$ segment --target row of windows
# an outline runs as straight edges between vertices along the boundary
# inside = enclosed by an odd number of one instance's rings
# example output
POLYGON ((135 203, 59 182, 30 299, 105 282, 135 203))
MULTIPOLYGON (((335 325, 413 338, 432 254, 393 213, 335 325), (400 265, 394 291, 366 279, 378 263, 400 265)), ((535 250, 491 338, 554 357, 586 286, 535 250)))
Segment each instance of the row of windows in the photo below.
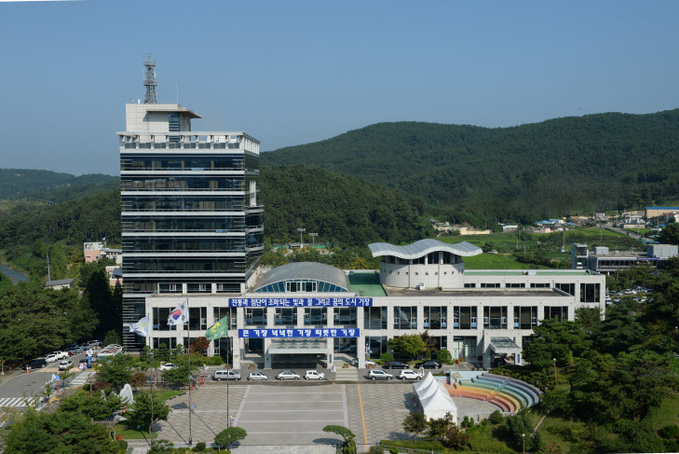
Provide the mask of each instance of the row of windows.
POLYGON ((216 238, 200 238, 162 237, 158 238, 146 237, 139 237, 132 240, 124 240, 122 246, 124 251, 129 252, 133 251, 138 252, 198 252, 202 251, 211 252, 240 252, 244 251, 245 245, 245 238, 239 238, 224 237, 216 238))
MULTIPOLYGON (((169 171, 213 170, 245 170, 245 161, 243 156, 230 156, 208 157, 193 156, 189 157, 173 157, 165 156, 163 157, 136 157, 121 160, 121 171, 135 171, 146 170, 169 171)), ((254 164, 256 169, 256 161, 254 164)))
POLYGON ((262 225, 262 216, 258 214, 244 217, 241 215, 236 216, 222 215, 218 217, 196 216, 171 217, 161 216, 142 216, 132 217, 126 216, 123 221, 122 226, 124 232, 137 231, 209 231, 221 233, 228 232, 241 232, 247 227, 257 227, 262 225))
POLYGON ((146 179, 134 178, 136 179, 125 178, 121 178, 121 190, 215 190, 229 189, 243 191, 245 186, 243 177, 204 177, 174 176, 170 177, 154 176, 146 179))
POLYGON ((383 256, 381 259, 381 263, 406 265, 429 264, 448 264, 446 265, 461 263, 461 258, 454 254, 443 251, 436 251, 412 260, 399 258, 392 256, 383 256))
POLYGON ((288 280, 273 283, 257 289, 254 291, 257 293, 280 293, 285 292, 289 293, 306 292, 321 292, 325 293, 338 292, 346 292, 347 289, 328 282, 312 280, 288 280))
MULTIPOLYGON (((600 284, 596 283, 580 284, 580 302, 594 303, 599 302, 600 296, 600 284)), ((570 295, 575 296, 575 283, 554 283, 554 288, 561 290, 570 295)), ((480 283, 479 287, 484 289, 493 288, 502 288, 502 284, 497 282, 491 282, 487 283, 480 283)), ((504 288, 526 288, 526 283, 505 283, 504 288)), ((547 289, 551 288, 550 283, 530 283, 530 288, 542 288, 547 289)), ((477 288, 477 283, 465 283, 463 288, 477 288)))
POLYGON ((122 211, 243 211, 244 207, 243 198, 239 196, 227 197, 223 196, 215 197, 193 197, 189 196, 183 197, 155 196, 157 197, 124 197, 122 201, 122 211))
POLYGON ((245 263, 243 259, 225 258, 197 258, 193 259, 169 258, 135 258, 127 257, 123 263, 123 270, 124 274, 133 273, 175 273, 190 272, 221 273, 225 272, 240 273, 245 272, 245 263))

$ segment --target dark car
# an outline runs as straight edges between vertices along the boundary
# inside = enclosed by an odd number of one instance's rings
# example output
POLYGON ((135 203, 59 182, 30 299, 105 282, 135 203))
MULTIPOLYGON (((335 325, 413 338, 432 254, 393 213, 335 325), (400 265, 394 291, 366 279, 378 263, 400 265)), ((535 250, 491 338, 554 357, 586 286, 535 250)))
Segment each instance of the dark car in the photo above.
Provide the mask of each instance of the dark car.
POLYGON ((417 363, 414 368, 417 369, 421 368, 428 369, 436 369, 441 368, 442 364, 438 362, 433 360, 428 360, 430 361, 426 361, 419 363, 417 363))
POLYGON ((92 362, 89 362, 88 364, 88 359, 86 358, 79 360, 79 365, 81 364, 85 364, 87 368, 91 368, 92 366, 92 362))
POLYGON ((33 360, 26 364, 22 366, 22 369, 25 370, 28 368, 32 369, 43 368, 47 366, 47 361, 43 358, 39 358, 33 360))
POLYGON ((399 361, 389 361, 391 362, 387 362, 384 366, 385 369, 408 369, 409 365, 399 361))

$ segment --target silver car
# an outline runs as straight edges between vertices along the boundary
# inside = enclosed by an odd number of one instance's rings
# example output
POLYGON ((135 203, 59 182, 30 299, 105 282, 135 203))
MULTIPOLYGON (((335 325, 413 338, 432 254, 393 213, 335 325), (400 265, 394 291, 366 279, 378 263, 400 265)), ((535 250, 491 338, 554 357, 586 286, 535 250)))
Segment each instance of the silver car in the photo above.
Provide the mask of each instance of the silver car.
POLYGON ((299 380, 301 377, 297 374, 291 371, 284 371, 277 374, 276 379, 281 380, 299 380))
POLYGON ((391 374, 379 369, 374 369, 369 371, 368 378, 374 381, 379 379, 382 380, 390 380, 394 378, 395 377, 391 374))
POLYGON ((315 371, 316 370, 307 370, 304 376, 304 379, 309 380, 321 380, 325 379, 324 373, 315 371))
POLYGON ((253 372, 250 372, 248 379, 250 381, 254 381, 258 380, 260 381, 264 381, 268 380, 268 379, 267 375, 257 371, 253 372))

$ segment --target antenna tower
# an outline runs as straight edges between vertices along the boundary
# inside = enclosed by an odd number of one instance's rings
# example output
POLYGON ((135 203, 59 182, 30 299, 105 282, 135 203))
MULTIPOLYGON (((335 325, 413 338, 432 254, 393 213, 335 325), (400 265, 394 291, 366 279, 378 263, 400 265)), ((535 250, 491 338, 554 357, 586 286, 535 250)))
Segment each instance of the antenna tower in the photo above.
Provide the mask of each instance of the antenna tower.
POLYGON ((146 56, 146 61, 144 62, 145 70, 146 77, 144 81, 144 86, 146 87, 145 104, 157 104, 156 89, 157 84, 157 80, 155 72, 155 68, 156 64, 152 59, 152 54, 148 53, 146 56))

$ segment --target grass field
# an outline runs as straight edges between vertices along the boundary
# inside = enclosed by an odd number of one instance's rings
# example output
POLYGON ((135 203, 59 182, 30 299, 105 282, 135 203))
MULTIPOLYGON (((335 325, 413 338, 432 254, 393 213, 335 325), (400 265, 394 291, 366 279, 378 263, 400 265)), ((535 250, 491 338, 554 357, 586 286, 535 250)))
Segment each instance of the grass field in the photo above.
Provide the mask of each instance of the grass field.
POLYGON ((465 269, 544 269, 545 267, 523 263, 516 261, 511 254, 495 254, 485 253, 477 256, 464 258, 465 269))

